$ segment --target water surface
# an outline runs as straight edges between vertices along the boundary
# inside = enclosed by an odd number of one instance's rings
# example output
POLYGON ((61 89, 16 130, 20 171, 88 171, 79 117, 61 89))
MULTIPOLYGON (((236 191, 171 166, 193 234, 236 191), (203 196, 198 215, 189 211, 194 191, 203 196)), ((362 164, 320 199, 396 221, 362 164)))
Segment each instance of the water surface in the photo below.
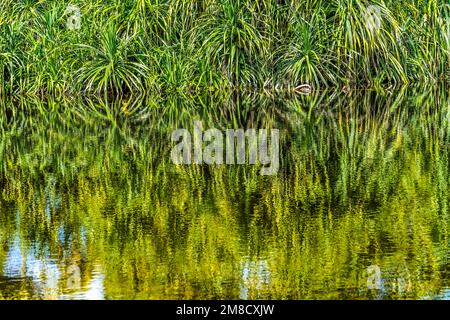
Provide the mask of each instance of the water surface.
POLYGON ((248 95, 148 98, 47 100, 17 98, 0 101, 0 298, 11 299, 406 299, 444 299, 450 297, 449 230, 449 95, 440 88, 417 88, 384 92, 362 91, 348 93, 320 92, 310 96, 288 97, 270 97, 263 94, 248 95), (201 120, 205 128, 278 128, 281 134, 280 172, 275 176, 260 176, 258 166, 247 165, 211 166, 204 165, 176 166, 170 160, 170 133, 176 128, 192 128, 195 120, 201 120))

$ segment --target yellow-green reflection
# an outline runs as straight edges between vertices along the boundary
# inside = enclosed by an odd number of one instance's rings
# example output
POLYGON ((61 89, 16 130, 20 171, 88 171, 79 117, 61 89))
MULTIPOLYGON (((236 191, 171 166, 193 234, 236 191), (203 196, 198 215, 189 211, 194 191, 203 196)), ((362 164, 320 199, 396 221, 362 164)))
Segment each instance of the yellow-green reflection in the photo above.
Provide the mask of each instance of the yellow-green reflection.
POLYGON ((115 101, 10 101, 2 103, 0 122, 0 297, 5 299, 36 298, 176 299, 219 298, 338 299, 443 298, 449 296, 448 157, 450 101, 444 90, 409 89, 392 92, 355 92, 347 95, 328 92, 299 97, 197 97, 190 99, 135 98, 115 101), (171 163, 169 133, 177 127, 190 128, 198 118, 208 127, 227 128, 281 128, 281 169, 277 176, 260 177, 258 168, 250 165, 220 166, 176 166, 171 163), (367 289, 368 267, 377 265, 382 271, 378 289, 367 289))

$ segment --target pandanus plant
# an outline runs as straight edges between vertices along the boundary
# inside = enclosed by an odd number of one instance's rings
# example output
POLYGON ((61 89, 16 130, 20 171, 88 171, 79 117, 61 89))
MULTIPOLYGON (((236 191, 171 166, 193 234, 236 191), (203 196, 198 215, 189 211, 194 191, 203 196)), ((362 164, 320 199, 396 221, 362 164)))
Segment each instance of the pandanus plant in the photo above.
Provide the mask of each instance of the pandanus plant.
POLYGON ((148 75, 149 69, 142 61, 142 55, 130 52, 136 40, 136 34, 130 35, 114 23, 111 23, 104 34, 100 35, 98 45, 79 45, 90 52, 90 60, 85 63, 77 72, 77 77, 82 83, 83 89, 87 91, 123 93, 123 91, 146 91, 143 85, 143 81, 148 75))
POLYGON ((192 35, 202 43, 200 49, 201 53, 209 64, 219 67, 223 77, 226 78, 231 86, 246 85, 256 82, 257 71, 253 68, 257 65, 258 56, 268 54, 266 44, 266 38, 258 29, 254 21, 258 19, 253 16, 247 2, 240 0, 226 0, 214 5, 205 12, 198 25, 192 35))

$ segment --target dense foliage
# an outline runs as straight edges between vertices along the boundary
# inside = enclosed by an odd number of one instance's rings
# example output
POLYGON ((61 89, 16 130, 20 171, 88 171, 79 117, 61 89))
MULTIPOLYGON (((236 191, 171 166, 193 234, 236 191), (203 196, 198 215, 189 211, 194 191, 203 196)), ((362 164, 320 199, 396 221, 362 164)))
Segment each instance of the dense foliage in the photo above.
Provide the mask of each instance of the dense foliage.
POLYGON ((450 69, 450 5, 438 0, 393 0, 377 1, 355 0, 140 0, 45 0, 1 0, 0 5, 0 93, 52 93, 56 94, 144 92, 212 90, 229 88, 272 89, 285 90, 307 82, 315 87, 343 87, 390 86, 395 84, 421 81, 432 82, 446 80, 450 69), (74 19, 77 13, 74 7, 79 9, 79 26, 74 19))

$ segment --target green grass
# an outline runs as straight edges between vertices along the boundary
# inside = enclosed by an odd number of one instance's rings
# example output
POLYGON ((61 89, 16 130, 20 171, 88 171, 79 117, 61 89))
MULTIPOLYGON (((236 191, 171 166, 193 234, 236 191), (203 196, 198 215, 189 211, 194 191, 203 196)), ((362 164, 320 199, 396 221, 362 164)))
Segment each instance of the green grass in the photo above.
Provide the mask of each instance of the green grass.
POLYGON ((300 84, 309 83, 316 88, 339 87, 383 87, 418 82, 434 83, 448 80, 450 69, 450 5, 438 0, 395 0, 375 1, 353 0, 268 0, 255 2, 248 0, 98 0, 94 1, 80 0, 71 1, 51 0, 3 0, 0 5, 0 93, 53 94, 155 92, 185 92, 242 88, 288 90, 300 84), (66 24, 69 17, 66 11, 69 4, 77 6, 81 9, 81 29, 71 31, 66 24), (380 28, 375 30, 367 21, 367 8, 374 5, 378 7, 380 28))

